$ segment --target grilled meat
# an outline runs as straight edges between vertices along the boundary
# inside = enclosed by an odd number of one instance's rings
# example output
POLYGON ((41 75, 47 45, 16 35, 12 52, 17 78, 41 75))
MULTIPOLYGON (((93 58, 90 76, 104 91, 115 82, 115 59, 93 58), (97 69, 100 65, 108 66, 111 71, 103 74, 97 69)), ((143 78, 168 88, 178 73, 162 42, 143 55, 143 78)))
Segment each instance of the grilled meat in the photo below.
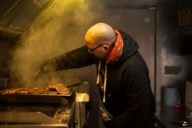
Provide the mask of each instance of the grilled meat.
POLYGON ((52 91, 55 91, 60 94, 66 94, 67 93, 68 94, 70 92, 68 88, 67 88, 61 84, 50 84, 52 85, 48 85, 48 89, 52 91))
POLYGON ((6 89, 1 91, 1 94, 14 94, 19 90, 22 88, 12 88, 10 89, 6 89))
POLYGON ((14 88, 2 90, 0 93, 1 94, 5 95, 10 94, 61 94, 66 95, 70 93, 71 91, 71 90, 67 88, 62 84, 50 84, 52 85, 48 85, 48 87, 34 87, 26 88, 28 87, 20 88, 14 88))

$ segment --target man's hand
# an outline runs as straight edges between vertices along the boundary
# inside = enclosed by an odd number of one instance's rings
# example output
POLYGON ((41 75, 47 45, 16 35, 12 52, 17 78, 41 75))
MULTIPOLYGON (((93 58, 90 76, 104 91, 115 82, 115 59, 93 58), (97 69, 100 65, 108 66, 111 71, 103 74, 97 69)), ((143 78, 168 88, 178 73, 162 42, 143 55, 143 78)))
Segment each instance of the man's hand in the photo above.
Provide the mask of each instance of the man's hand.
POLYGON ((44 74, 50 72, 50 71, 54 71, 55 69, 55 61, 53 60, 48 60, 46 61, 45 61, 41 64, 39 66, 39 70, 38 75, 44 74))

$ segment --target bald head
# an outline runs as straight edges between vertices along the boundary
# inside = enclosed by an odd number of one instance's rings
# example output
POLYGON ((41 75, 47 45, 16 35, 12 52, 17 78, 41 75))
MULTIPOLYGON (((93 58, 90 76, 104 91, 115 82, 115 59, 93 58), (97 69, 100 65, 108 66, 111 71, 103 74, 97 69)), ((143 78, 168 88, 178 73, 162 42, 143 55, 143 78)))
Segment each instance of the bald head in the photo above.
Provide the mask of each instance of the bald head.
POLYGON ((85 35, 85 42, 87 46, 91 47, 95 47, 101 44, 106 44, 110 45, 111 44, 115 41, 116 37, 114 29, 109 25, 105 23, 98 23, 94 25, 88 29, 85 35))

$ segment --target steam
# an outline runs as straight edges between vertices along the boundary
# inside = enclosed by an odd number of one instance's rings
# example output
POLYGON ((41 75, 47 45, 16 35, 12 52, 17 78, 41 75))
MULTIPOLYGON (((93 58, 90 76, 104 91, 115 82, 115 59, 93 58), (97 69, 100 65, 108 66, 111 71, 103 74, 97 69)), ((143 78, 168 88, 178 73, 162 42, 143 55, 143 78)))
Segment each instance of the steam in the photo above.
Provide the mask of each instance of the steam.
POLYGON ((33 24, 28 31, 24 34, 17 47, 13 53, 13 58, 11 64, 11 78, 15 86, 25 86, 36 85, 41 86, 39 85, 44 85, 51 82, 57 82, 60 80, 58 74, 53 71, 43 76, 36 78, 39 70, 39 65, 46 60, 58 55, 64 53, 80 46, 84 44, 84 34, 87 29, 94 20, 95 13, 90 9, 90 4, 82 0, 58 0, 53 4, 37 18, 33 24))

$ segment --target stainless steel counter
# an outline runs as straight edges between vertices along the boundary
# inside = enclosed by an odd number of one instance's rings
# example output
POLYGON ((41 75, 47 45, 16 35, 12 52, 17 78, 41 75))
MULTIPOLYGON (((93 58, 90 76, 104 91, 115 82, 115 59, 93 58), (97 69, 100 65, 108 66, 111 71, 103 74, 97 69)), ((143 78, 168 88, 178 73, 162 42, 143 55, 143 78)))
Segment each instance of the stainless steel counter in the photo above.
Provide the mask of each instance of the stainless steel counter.
POLYGON ((158 128, 177 128, 175 127, 180 128, 184 127, 187 128, 192 128, 192 119, 190 113, 192 112, 186 108, 182 107, 184 108, 167 107, 158 107, 157 110, 155 118, 156 122, 156 123, 158 126, 158 128))
POLYGON ((0 104, 0 128, 83 128, 86 122, 87 113, 86 112, 86 103, 89 102, 89 85, 86 81, 81 85, 74 87, 75 93, 75 99, 73 98, 69 98, 65 100, 71 100, 65 104, 27 104, 31 102, 25 102, 25 104, 0 104))

